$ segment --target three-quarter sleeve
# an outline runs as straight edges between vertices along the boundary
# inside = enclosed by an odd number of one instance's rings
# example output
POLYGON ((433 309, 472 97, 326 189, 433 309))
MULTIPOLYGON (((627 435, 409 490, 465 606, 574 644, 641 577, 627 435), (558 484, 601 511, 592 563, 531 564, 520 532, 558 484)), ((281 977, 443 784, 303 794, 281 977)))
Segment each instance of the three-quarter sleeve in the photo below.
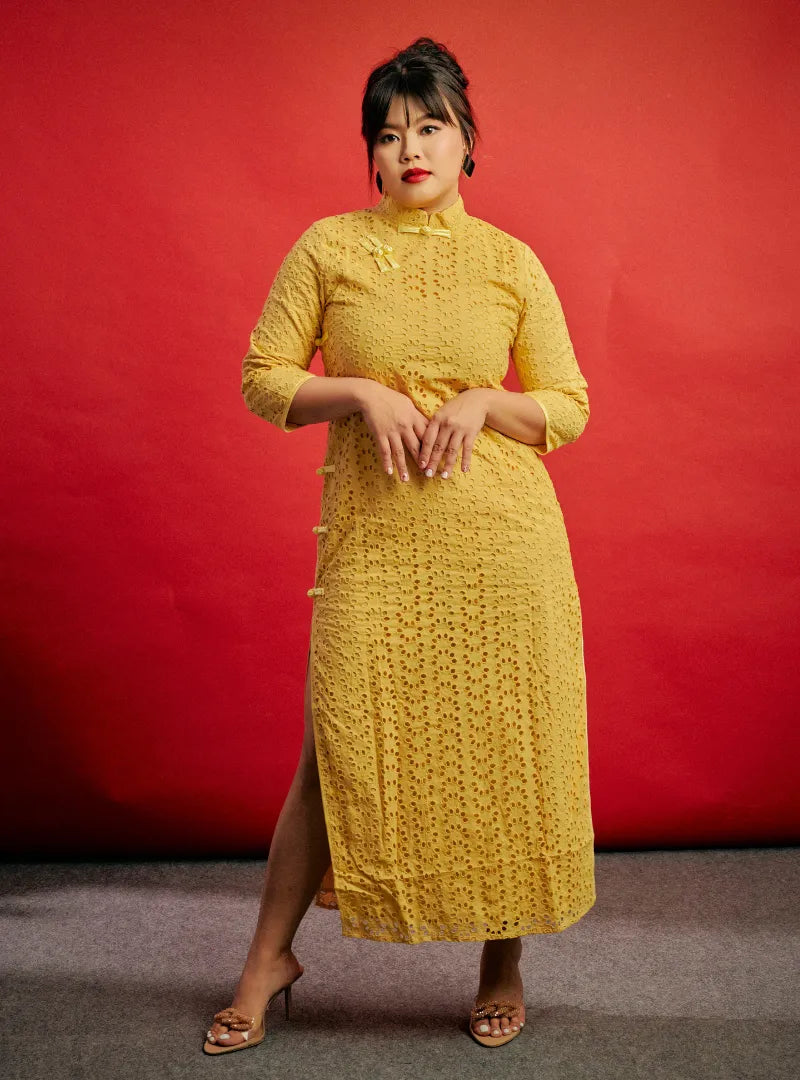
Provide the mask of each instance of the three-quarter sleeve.
POLYGON ((588 385, 578 366, 561 305, 553 285, 539 259, 527 244, 523 244, 522 265, 522 288, 524 301, 515 338, 511 348, 512 358, 523 392, 538 402, 547 417, 545 442, 532 447, 540 456, 577 439, 584 429, 589 417, 588 385))
POLYGON ((272 284, 261 314, 250 336, 249 349, 242 362, 242 393, 248 409, 285 432, 292 432, 301 425, 288 422, 287 417, 294 395, 303 383, 318 376, 307 370, 317 349, 325 305, 325 280, 315 222, 300 236, 283 259, 272 284))

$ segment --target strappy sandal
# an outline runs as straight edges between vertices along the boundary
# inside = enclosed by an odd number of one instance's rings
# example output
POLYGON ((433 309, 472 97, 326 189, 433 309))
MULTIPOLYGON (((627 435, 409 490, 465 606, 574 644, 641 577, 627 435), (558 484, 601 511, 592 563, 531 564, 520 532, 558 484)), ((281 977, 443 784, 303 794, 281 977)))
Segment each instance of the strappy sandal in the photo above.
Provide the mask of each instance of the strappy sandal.
POLYGON ((242 1040, 232 1045, 220 1045, 220 1041, 228 1039, 228 1033, 214 1035, 209 1027, 203 1049, 206 1054, 221 1054, 257 1046, 264 1040, 266 1033, 266 1015, 275 999, 283 992, 285 999, 285 1013, 287 1020, 290 1014, 291 994, 291 987, 304 972, 300 972, 291 982, 280 988, 271 996, 261 1017, 260 1027, 254 1031, 256 1018, 245 1014, 231 1006, 214 1014, 214 1020, 232 1030, 241 1032, 243 1036, 242 1040))
POLYGON ((502 1036, 480 1035, 473 1030, 473 1023, 477 1020, 517 1015, 522 1011, 522 1003, 491 1001, 488 1002, 476 1002, 470 1012, 469 1032, 476 1041, 482 1045, 493 1047, 502 1045, 512 1040, 520 1034, 525 1021, 521 1021, 518 1029, 502 1036))

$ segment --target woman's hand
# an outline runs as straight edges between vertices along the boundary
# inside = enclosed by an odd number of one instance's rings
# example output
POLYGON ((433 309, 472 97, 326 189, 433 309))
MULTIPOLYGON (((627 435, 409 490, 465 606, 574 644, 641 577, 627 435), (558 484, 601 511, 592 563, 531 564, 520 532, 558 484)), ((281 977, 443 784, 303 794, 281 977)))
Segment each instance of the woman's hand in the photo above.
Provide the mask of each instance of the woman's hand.
POLYGON ((462 471, 467 472, 470 466, 472 450, 476 439, 485 424, 488 408, 488 398, 483 387, 467 388, 444 404, 428 421, 418 458, 418 465, 426 471, 426 475, 434 476, 440 460, 444 454, 444 469, 441 475, 445 479, 454 469, 459 449, 462 453, 462 471))
POLYGON ((420 442, 428 424, 428 418, 417 409, 409 397, 379 382, 365 379, 360 410, 368 427, 375 439, 383 466, 388 474, 392 475, 394 459, 402 480, 409 480, 404 449, 409 451, 416 463, 418 459, 420 442))

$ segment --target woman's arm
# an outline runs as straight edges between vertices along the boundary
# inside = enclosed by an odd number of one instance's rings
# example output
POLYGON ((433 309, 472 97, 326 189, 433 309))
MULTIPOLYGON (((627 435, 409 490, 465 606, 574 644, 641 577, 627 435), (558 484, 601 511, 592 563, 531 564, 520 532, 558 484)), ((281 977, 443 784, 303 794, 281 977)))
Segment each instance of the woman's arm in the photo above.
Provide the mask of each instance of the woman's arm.
POLYGON ((517 440, 530 445, 543 445, 546 440, 546 414, 538 402, 527 393, 480 387, 462 391, 462 394, 476 395, 486 409, 485 425, 517 440))
POLYGON ((325 271, 326 255, 325 237, 318 223, 313 223, 295 242, 284 258, 275 276, 261 314, 251 334, 248 351, 242 362, 241 390, 248 409, 282 431, 291 432, 302 426, 336 419, 363 409, 375 384, 373 380, 357 377, 330 377, 310 372, 309 366, 319 344, 328 290, 325 271))
POLYGON ((363 408, 369 389, 367 385, 373 380, 359 377, 339 377, 315 376, 315 378, 302 383, 295 393, 286 417, 287 422, 294 428, 298 426, 323 422, 346 416, 363 408))
POLYGON ((291 432, 304 425, 344 416, 360 407, 362 379, 320 376, 310 371, 309 366, 319 344, 328 289, 325 271, 326 254, 325 239, 318 224, 314 222, 294 243, 279 267, 260 316, 250 336, 249 349, 242 362, 241 390, 248 409, 282 431, 291 432))
POLYGON ((493 390, 492 413, 498 424, 486 419, 489 425, 531 444, 540 456, 577 439, 583 431, 589 418, 588 384, 578 366, 560 302, 553 285, 539 259, 528 245, 522 244, 521 285, 524 302, 511 352, 522 389, 521 393, 493 390), (543 432, 538 408, 544 418, 543 432))

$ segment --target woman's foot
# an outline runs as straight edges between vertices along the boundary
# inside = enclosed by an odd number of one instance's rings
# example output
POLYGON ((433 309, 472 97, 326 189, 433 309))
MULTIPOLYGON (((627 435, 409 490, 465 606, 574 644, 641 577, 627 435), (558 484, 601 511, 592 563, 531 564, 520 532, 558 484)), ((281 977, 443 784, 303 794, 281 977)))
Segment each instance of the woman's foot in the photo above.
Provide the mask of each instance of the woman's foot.
POLYGON ((507 1016, 480 1018, 472 1021, 472 1030, 478 1035, 499 1037, 520 1030, 525 1020, 525 1007, 522 1003, 523 987, 519 966, 522 950, 521 938, 486 941, 484 945, 480 965, 480 982, 475 1001, 481 1003, 491 1001, 520 1003, 519 1011, 507 1016))
MULTIPOLYGON (((258 964, 248 959, 230 1007, 255 1018, 255 1026, 248 1034, 249 1041, 261 1034, 261 1018, 271 996, 305 970, 291 951, 258 964)), ((207 1037, 210 1042, 223 1046, 230 1046, 245 1040, 242 1031, 228 1029, 227 1025, 215 1021, 208 1029, 207 1037)))

